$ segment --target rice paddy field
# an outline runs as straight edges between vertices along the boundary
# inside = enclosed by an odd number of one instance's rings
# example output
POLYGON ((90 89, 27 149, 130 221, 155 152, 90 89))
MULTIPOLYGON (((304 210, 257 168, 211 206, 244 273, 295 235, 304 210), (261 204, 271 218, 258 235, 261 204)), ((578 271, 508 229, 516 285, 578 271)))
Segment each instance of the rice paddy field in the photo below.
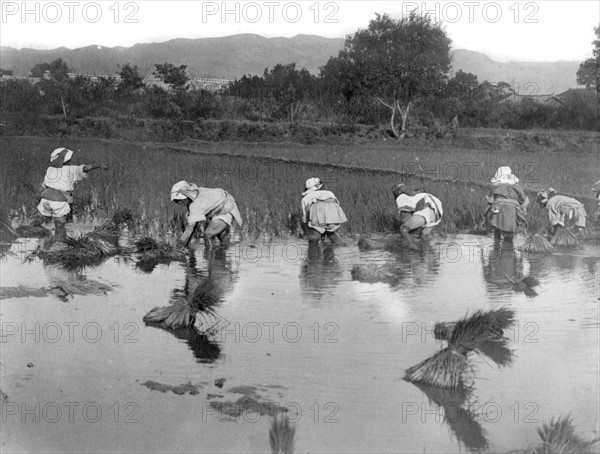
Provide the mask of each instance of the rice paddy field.
MULTIPOLYGON (((495 243, 491 235, 467 234, 481 223, 490 174, 499 165, 511 165, 530 192, 550 185, 585 202, 590 215, 596 210, 589 189, 598 178, 598 158, 593 149, 570 154, 563 150, 529 154, 517 150, 413 148, 387 144, 350 147, 219 143, 146 144, 84 139, 2 137, 0 141, 2 160, 0 204, 15 226, 31 220, 50 151, 61 145, 75 150, 74 163, 108 163, 109 171, 94 170, 76 189, 75 218, 66 228, 79 239, 120 210, 130 209, 135 223, 121 227, 119 253, 98 259, 90 266, 66 266, 46 260, 38 253, 48 240, 19 238, 3 245, 0 266, 0 332, 1 450, 7 452, 277 452, 277 445, 286 444, 285 452, 527 453, 542 452, 598 452, 599 423, 600 261, 598 241, 538 254, 523 252, 524 231, 512 246, 495 243), (148 266, 133 252, 125 252, 133 234, 169 243, 180 230, 179 214, 167 196, 173 183, 182 179, 207 187, 222 187, 235 197, 246 224, 234 232, 231 245, 208 254, 198 239, 177 260, 148 266), (318 175, 337 196, 350 221, 343 229, 344 246, 311 251, 299 234, 299 205, 305 179, 318 175), (391 232, 395 226, 391 185, 400 181, 422 186, 444 202, 444 220, 431 243, 406 249, 391 232), (499 332, 496 327, 485 343, 460 344, 458 386, 444 388, 444 375, 453 373, 454 361, 433 361, 453 348, 453 334, 437 335, 440 326, 453 330, 465 316, 492 311, 510 314, 499 332), (407 376, 418 366, 436 375, 435 387, 407 376), (450 169, 452 163, 475 170, 458 178, 435 172, 436 167, 450 169), (150 323, 150 314, 173 314, 164 324, 150 323), (536 182, 527 175, 529 162, 536 163, 536 182)), ((544 211, 531 208, 528 221, 536 228, 545 225, 544 211)))

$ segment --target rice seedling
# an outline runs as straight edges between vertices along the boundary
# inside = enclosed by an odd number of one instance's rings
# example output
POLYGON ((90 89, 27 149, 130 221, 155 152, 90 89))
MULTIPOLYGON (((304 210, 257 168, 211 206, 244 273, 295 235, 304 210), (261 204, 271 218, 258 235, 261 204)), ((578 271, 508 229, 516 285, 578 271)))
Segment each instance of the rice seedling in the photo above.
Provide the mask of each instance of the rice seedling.
MULTIPOLYGON (((109 142, 98 143, 84 140, 78 155, 82 161, 103 160, 115 171, 104 172, 80 183, 76 190, 74 212, 76 216, 84 213, 101 218, 123 206, 137 207, 136 226, 140 231, 153 236, 171 235, 180 230, 183 217, 182 210, 170 201, 168 194, 174 182, 184 179, 204 187, 219 187, 225 189, 236 199, 244 220, 243 235, 298 235, 302 186, 307 177, 319 176, 338 197, 341 205, 349 215, 349 222, 344 225, 341 233, 346 235, 392 231, 395 226, 395 206, 388 189, 395 183, 421 184, 419 177, 392 165, 392 154, 388 165, 373 165, 373 159, 380 159, 381 152, 361 148, 362 155, 352 148, 344 152, 356 155, 359 165, 330 164, 331 153, 318 153, 324 149, 317 147, 296 147, 292 145, 255 145, 226 143, 204 145, 195 153, 185 149, 153 147, 134 143, 128 144, 128 172, 123 172, 123 153, 109 142)), ((484 197, 489 179, 485 179, 485 185, 428 179, 424 190, 441 198, 444 208, 442 223, 433 230, 443 232, 467 231, 479 225, 486 206, 484 197)), ((36 150, 50 148, 49 139, 5 138, 7 146, 0 149, 0 153, 10 156, 18 154, 27 165, 17 179, 13 177, 0 180, 0 200, 7 209, 24 207, 25 214, 30 217, 35 213, 38 200, 22 191, 13 191, 22 182, 35 186, 45 169, 36 150), (39 163, 39 172, 31 172, 31 163, 39 163), (3 197, 4 192, 15 197, 3 197)), ((431 164, 447 161, 448 156, 435 152, 437 161, 427 161, 431 164)), ((419 150, 421 158, 432 150, 419 150)), ((498 157, 490 153, 489 158, 494 162, 498 157)), ((482 161, 478 158, 469 161, 482 161)))
POLYGON ((527 236, 525 240, 518 248, 523 251, 527 252, 540 253, 547 253, 551 252, 555 250, 554 246, 541 234, 535 233, 527 236))
POLYGON ((526 238, 521 244, 517 245, 517 248, 525 252, 538 253, 548 253, 555 250, 554 246, 547 240, 543 233, 546 227, 546 212, 539 207, 536 206, 531 208, 528 214, 525 227, 526 233, 526 238))
POLYGON ((536 429, 541 441, 539 445, 528 449, 512 451, 511 454, 591 454, 599 452, 592 447, 599 442, 600 438, 596 438, 591 440, 587 440, 582 436, 576 432, 571 415, 554 418, 536 429))
POLYGON ((515 314, 513 310, 506 308, 495 309, 497 310, 483 311, 477 311, 470 316, 455 322, 445 323, 441 322, 434 324, 434 337, 439 340, 444 340, 453 345, 460 345, 467 346, 475 342, 492 339, 500 339, 503 335, 503 330, 511 326, 515 320, 515 314))
POLYGON ((424 384, 444 388, 456 388, 464 385, 470 381, 471 375, 471 369, 466 355, 449 346, 418 364, 407 369, 405 375, 404 379, 410 382, 424 384))
POLYGON ((600 440, 599 438, 591 440, 586 440, 580 435, 576 433, 571 416, 569 416, 560 417, 556 419, 552 418, 549 423, 545 423, 540 427, 537 428, 537 432, 542 442, 542 444, 536 448, 535 453, 548 454, 554 453, 567 454, 576 453, 581 454, 595 452, 590 448, 600 440))
POLYGON ((133 243, 134 248, 134 252, 138 254, 138 260, 135 266, 145 272, 150 272, 159 264, 168 264, 174 261, 182 261, 186 259, 186 254, 183 250, 179 250, 170 245, 169 243, 157 241, 150 237, 144 236, 135 239, 133 243))
POLYGON ((580 245, 579 241, 573 232, 568 228, 558 228, 550 241, 551 244, 556 247, 572 248, 577 247, 580 245))
POLYGON ((509 364, 509 359, 512 354, 506 345, 506 340, 502 331, 514 323, 514 311, 506 308, 501 308, 497 310, 485 311, 477 311, 473 314, 458 321, 450 323, 437 323, 434 327, 434 338, 447 341, 447 347, 417 365, 406 370, 405 380, 413 382, 452 389, 461 386, 468 386, 474 376, 469 359, 469 353, 478 353, 488 357, 499 365, 509 364), (493 343, 499 344, 494 347, 493 343))
POLYGON ((295 445, 295 427, 291 426, 287 415, 283 414, 273 418, 269 432, 269 444, 273 454, 293 454, 295 445))

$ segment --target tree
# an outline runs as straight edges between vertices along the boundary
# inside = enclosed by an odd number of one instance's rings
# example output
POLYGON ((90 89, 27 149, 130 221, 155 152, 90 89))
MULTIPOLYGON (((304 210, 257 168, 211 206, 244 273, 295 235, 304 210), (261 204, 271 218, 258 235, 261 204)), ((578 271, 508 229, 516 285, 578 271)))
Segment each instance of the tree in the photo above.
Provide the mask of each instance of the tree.
POLYGON ((126 63, 120 70, 117 74, 121 77, 121 81, 118 87, 125 91, 129 92, 134 91, 144 86, 143 78, 140 74, 137 66, 133 66, 129 63, 126 63))
POLYGON ((153 74, 165 83, 169 85, 175 90, 179 90, 183 89, 189 80, 189 78, 186 73, 187 65, 175 66, 170 63, 164 63, 162 64, 155 64, 156 70, 153 74))
POLYGON ((600 25, 594 29, 597 39, 592 42, 594 46, 593 53, 593 58, 588 59, 581 64, 579 69, 577 72, 577 83, 580 85, 584 85, 588 88, 595 88, 598 93, 600 93, 600 25))
POLYGON ((5 76, 3 75, 9 76, 13 76, 14 73, 13 70, 5 70, 0 68, 0 77, 5 76))
POLYGON ((49 84, 54 85, 59 94, 61 106, 64 118, 67 119, 67 112, 65 102, 65 95, 68 89, 67 85, 69 80, 69 74, 71 70, 66 63, 60 57, 49 64, 48 63, 36 64, 31 71, 31 75, 34 77, 46 78, 46 75, 49 74, 49 84))
POLYGON ((33 69, 32 67, 31 73, 32 77, 37 77, 41 78, 45 76, 47 70, 50 75, 52 79, 59 83, 61 83, 68 79, 68 73, 72 72, 67 64, 61 59, 63 58, 59 58, 49 63, 36 64, 33 69))
POLYGON ((331 95, 342 95, 348 103, 349 103, 354 96, 360 92, 360 82, 353 63, 350 59, 345 51, 341 51, 337 57, 330 57, 326 65, 320 68, 320 82, 324 92, 331 95))
POLYGON ((352 36, 347 37, 344 50, 340 54, 340 58, 347 58, 353 63, 355 71, 363 88, 391 111, 390 126, 395 137, 404 138, 406 134, 406 123, 411 106, 417 97, 438 91, 444 86, 451 63, 450 52, 451 41, 440 25, 432 23, 430 17, 413 13, 396 21, 386 14, 382 15, 376 14, 376 19, 371 20, 367 29, 360 29, 352 36), (401 133, 397 131, 395 124, 396 112, 400 112, 402 118, 401 133))
POLYGON ((265 69, 264 74, 265 85, 266 85, 275 99, 279 104, 281 110, 289 117, 290 123, 294 123, 295 118, 301 107, 301 102, 308 97, 311 89, 314 85, 314 77, 304 68, 298 71, 295 67, 295 62, 287 65, 278 64, 270 70, 265 69))

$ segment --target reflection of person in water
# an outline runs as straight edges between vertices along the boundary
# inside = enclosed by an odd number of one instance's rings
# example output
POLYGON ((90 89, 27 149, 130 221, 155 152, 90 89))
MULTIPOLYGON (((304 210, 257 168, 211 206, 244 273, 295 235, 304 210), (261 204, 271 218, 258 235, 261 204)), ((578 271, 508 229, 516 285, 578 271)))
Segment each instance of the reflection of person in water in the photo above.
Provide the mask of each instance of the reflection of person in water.
POLYGON ((225 251, 221 249, 211 253, 206 251, 207 269, 207 275, 201 272, 197 267, 197 261, 195 255, 191 253, 186 272, 186 281, 183 289, 173 289, 170 306, 152 309, 144 318, 146 324, 166 330, 179 339, 185 340, 194 353, 198 362, 212 363, 220 356, 220 345, 211 338, 211 334, 220 328, 221 319, 216 311, 227 293, 232 291, 235 281, 235 275, 231 269, 231 265, 226 258, 225 251))
MULTIPOLYGON (((520 274, 522 267, 522 260, 515 250, 511 242, 505 242, 495 241, 492 250, 487 249, 489 255, 482 260, 485 266, 484 272, 484 276, 489 283, 496 284, 503 284, 509 287, 511 284, 507 277, 512 278, 520 274)), ((486 248, 482 248, 482 254, 485 254, 486 248)))
POLYGON ((436 279, 440 264, 440 250, 434 248, 425 242, 420 249, 407 249, 399 246, 394 249, 391 248, 394 244, 390 242, 388 251, 393 252, 393 259, 381 265, 354 265, 351 271, 353 280, 364 282, 380 282, 387 283, 394 287, 401 285, 408 285, 416 287, 421 287, 430 284, 436 279))
POLYGON ((300 281, 302 293, 313 296, 317 299, 322 299, 326 293, 333 293, 337 282, 343 274, 343 268, 339 258, 335 252, 335 244, 329 244, 323 245, 313 242, 309 242, 308 251, 307 255, 301 268, 300 281))

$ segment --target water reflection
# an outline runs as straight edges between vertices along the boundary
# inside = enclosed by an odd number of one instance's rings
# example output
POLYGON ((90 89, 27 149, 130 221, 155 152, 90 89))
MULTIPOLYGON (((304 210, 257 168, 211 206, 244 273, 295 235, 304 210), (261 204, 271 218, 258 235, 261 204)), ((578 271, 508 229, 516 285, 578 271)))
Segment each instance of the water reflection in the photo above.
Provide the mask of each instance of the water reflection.
POLYGON ((492 286, 503 288, 510 287, 512 284, 507 276, 511 278, 523 274, 523 256, 521 252, 516 250, 511 242, 499 241, 494 241, 493 245, 488 243, 487 247, 482 248, 482 263, 484 267, 484 279, 492 286), (491 250, 488 246, 492 246, 491 250))
POLYGON ((460 446, 472 452, 478 452, 486 450, 489 445, 485 431, 477 420, 476 405, 473 401, 473 388, 461 387, 453 389, 447 389, 415 383, 414 385, 422 391, 426 396, 430 406, 435 405, 437 410, 443 412, 443 421, 450 429, 460 446))
POLYGON ((220 346, 212 337, 215 331, 222 327, 223 320, 218 314, 216 309, 233 289, 236 279, 236 273, 233 269, 224 248, 219 248, 215 250, 199 252, 195 251, 189 257, 185 272, 185 284, 183 288, 177 288, 173 290, 169 306, 156 308, 149 312, 144 318, 144 322, 149 326, 160 328, 172 334, 178 339, 185 340, 198 362, 203 363, 211 363, 217 360, 221 354, 220 346), (206 271, 200 268, 196 254, 201 253, 206 265, 206 271))
POLYGON ((308 251, 301 267, 300 276, 300 282, 302 294, 320 301, 335 294, 335 289, 338 283, 342 280, 344 273, 344 267, 339 252, 339 247, 333 245, 328 243, 323 245, 320 242, 316 244, 309 243, 308 251))
POLYGON ((478 421, 478 403, 472 398, 474 390, 474 381, 479 371, 480 358, 491 360, 497 367, 505 367, 512 364, 513 353, 509 346, 509 339, 504 336, 504 331, 514 323, 515 313, 511 309, 502 308, 486 312, 477 311, 471 316, 455 322, 437 323, 434 329, 435 339, 447 341, 447 347, 419 364, 408 369, 404 379, 411 382, 427 396, 430 405, 435 404, 438 411, 443 411, 443 422, 448 425, 459 445, 473 452, 480 452, 486 450, 489 444, 485 432, 478 421))
MULTIPOLYGON (((380 282, 387 283, 394 287, 402 285, 417 288, 430 284, 436 277, 439 272, 441 252, 439 248, 427 242, 423 242, 415 248, 400 247, 393 249, 387 248, 391 257, 384 264, 354 265, 351 271, 352 279, 362 282, 380 282)), ((388 246, 391 244, 388 239, 388 246)))

